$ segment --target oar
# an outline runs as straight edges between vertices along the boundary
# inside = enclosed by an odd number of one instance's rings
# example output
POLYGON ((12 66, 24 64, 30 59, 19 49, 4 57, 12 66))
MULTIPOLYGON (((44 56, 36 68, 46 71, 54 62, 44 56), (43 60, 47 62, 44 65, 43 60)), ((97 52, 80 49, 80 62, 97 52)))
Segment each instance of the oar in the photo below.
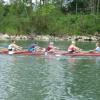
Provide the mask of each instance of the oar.
POLYGON ((0 48, 0 51, 8 51, 8 49, 6 48, 0 48))
POLYGON ((81 53, 93 53, 95 51, 93 50, 90 50, 86 51, 81 51, 81 53))

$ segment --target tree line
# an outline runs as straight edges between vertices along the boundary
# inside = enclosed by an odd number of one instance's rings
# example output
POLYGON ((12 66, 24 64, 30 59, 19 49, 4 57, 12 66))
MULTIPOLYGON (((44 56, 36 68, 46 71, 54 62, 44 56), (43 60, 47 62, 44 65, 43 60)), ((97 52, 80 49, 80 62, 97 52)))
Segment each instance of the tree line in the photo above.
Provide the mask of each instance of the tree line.
POLYGON ((73 34, 80 35, 93 35, 96 33, 100 33, 100 0, 35 0, 35 2, 32 2, 32 0, 10 0, 10 3, 8 4, 4 4, 6 3, 2 0, 0 2, 0 31, 1 33, 16 34, 33 34, 46 35, 46 34, 59 36, 68 35, 75 35, 73 34))

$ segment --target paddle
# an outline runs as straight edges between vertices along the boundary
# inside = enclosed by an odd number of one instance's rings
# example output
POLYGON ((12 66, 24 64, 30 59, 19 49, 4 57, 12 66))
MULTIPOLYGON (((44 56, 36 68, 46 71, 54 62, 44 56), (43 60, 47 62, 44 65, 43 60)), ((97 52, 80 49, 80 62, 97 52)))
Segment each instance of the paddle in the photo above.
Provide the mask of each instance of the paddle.
POLYGON ((1 49, 0 47, 0 51, 8 51, 8 49, 7 48, 3 48, 1 49))
POLYGON ((86 51, 79 51, 82 53, 93 53, 95 51, 93 50, 90 50, 86 51))

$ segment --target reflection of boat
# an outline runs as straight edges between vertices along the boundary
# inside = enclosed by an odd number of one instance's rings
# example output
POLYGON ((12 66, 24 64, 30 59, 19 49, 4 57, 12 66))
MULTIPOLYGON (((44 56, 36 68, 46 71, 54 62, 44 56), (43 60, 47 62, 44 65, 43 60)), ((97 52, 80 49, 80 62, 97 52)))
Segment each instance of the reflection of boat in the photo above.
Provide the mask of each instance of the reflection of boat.
MULTIPOLYGON (((52 55, 58 55, 71 56, 100 56, 100 53, 72 53, 72 54, 65 51, 58 51, 56 52, 51 52, 47 54, 52 55)), ((42 52, 37 51, 39 52, 34 52, 22 51, 18 51, 13 54, 16 55, 14 54, 21 55, 44 55, 46 53, 42 52)), ((0 51, 0 54, 8 54, 8 51, 0 51)))

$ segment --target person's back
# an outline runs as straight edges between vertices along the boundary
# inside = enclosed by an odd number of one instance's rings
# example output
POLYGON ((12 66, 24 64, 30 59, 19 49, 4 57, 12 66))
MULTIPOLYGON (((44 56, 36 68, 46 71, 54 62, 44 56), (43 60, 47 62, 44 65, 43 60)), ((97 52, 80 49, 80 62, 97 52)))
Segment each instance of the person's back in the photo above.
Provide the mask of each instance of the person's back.
POLYGON ((68 52, 75 52, 75 50, 76 50, 74 45, 72 43, 68 48, 68 52))
POLYGON ((68 51, 69 53, 80 52, 82 50, 80 49, 79 48, 75 46, 75 41, 72 41, 71 45, 68 47, 68 51))
POLYGON ((8 45, 8 54, 13 54, 15 50, 14 46, 15 42, 16 41, 12 40, 11 44, 8 45))
POLYGON ((16 41, 14 40, 12 40, 11 44, 8 45, 8 54, 12 54, 16 51, 18 50, 22 50, 22 47, 21 47, 17 45, 16 46, 16 41))
POLYGON ((100 44, 98 43, 96 43, 96 47, 95 50, 96 52, 100 52, 100 44))
POLYGON ((47 48, 46 47, 46 52, 53 51, 54 51, 56 47, 54 47, 53 42, 50 42, 47 48))
POLYGON ((33 44, 29 46, 28 51, 29 52, 34 52, 36 49, 37 44, 35 43, 33 43, 33 44))
POLYGON ((8 45, 8 51, 12 51, 13 49, 12 44, 8 45))
POLYGON ((73 40, 71 44, 68 48, 68 52, 71 53, 75 52, 76 50, 75 42, 73 40))

